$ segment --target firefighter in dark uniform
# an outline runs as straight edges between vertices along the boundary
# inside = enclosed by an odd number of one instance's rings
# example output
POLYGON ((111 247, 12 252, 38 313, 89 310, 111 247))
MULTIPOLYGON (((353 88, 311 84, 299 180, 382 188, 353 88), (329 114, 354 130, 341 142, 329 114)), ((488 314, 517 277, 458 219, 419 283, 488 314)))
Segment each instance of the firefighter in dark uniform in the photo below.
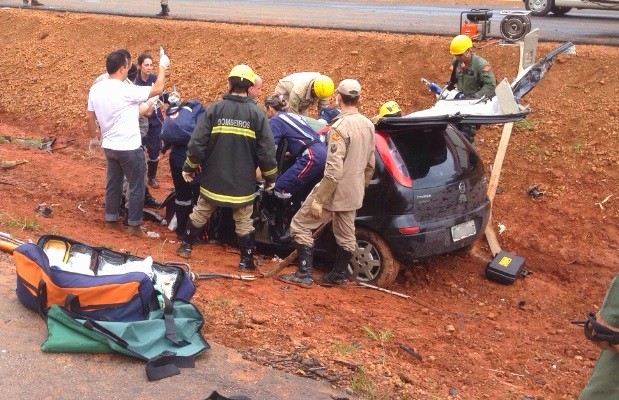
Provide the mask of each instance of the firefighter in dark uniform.
POLYGON ((319 284, 326 286, 340 285, 347 282, 347 267, 356 249, 355 222, 356 212, 362 205, 365 189, 369 183, 375 167, 374 144, 374 124, 357 110, 361 87, 358 81, 351 79, 345 79, 338 85, 335 95, 336 104, 341 105, 341 113, 335 120, 329 130, 327 158, 323 179, 311 192, 302 206, 292 219, 290 231, 298 249, 298 269, 294 274, 280 275, 279 280, 305 287, 312 287, 313 244, 312 232, 322 224, 332 221, 334 234, 337 245, 334 268, 318 280, 319 284))
POLYGON ((208 222, 208 219, 217 206, 232 208, 236 234, 241 255, 239 270, 254 270, 253 253, 255 233, 251 216, 253 209, 256 185, 256 168, 260 168, 268 187, 273 187, 277 174, 274 139, 265 113, 248 95, 248 89, 255 83, 255 73, 248 65, 238 65, 233 67, 229 75, 229 92, 222 99, 209 105, 206 110, 198 119, 194 131, 188 144, 187 158, 183 167, 183 176, 187 182, 192 179, 198 169, 202 168, 202 177, 200 183, 200 196, 197 203, 189 217, 177 254, 185 258, 190 258, 192 244, 201 228, 208 222))
MULTIPOLYGON (((485 96, 490 97, 494 96, 497 83, 491 65, 483 58, 477 55, 472 51, 473 43, 469 36, 465 35, 458 35, 450 42, 450 52, 454 57, 452 64, 452 73, 446 89, 453 90, 457 84, 458 91, 462 92, 464 99, 479 99, 485 96)), ((472 144, 474 141, 474 137, 480 125, 465 125, 460 127, 472 144)))

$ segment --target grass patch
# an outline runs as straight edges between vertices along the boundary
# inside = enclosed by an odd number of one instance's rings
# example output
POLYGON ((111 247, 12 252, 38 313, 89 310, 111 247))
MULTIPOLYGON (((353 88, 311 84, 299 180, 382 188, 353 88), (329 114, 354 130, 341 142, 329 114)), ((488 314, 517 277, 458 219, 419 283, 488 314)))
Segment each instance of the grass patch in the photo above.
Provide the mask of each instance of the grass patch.
POLYGON ((35 219, 29 219, 25 218, 22 220, 12 218, 4 222, 4 225, 9 228, 18 228, 23 231, 38 231, 40 228, 39 222, 35 219))
POLYGON ((514 125, 517 129, 524 130, 531 130, 535 129, 538 124, 537 122, 532 122, 526 119, 524 119, 514 123, 514 125))
POLYGON ((365 335, 369 338, 380 342, 381 350, 381 358, 380 362, 384 367, 386 360, 386 352, 385 345, 393 336, 392 330, 388 330, 376 331, 371 328, 372 327, 365 326, 362 329, 365 335))
POLYGON ((363 368, 359 368, 352 377, 351 382, 351 387, 355 393, 362 394, 364 398, 372 400, 379 400, 380 398, 376 392, 373 382, 363 368))
POLYGON ((223 297, 217 296, 210 300, 209 303, 213 308, 227 308, 230 304, 230 300, 228 299, 223 297))
POLYGON ((524 152, 529 153, 533 153, 537 154, 541 153, 541 149, 539 146, 531 144, 523 148, 524 152))
POLYGON ((334 344, 333 347, 336 351, 342 354, 347 354, 352 353, 356 351, 360 348, 360 344, 356 342, 352 342, 354 343, 346 344, 334 344))

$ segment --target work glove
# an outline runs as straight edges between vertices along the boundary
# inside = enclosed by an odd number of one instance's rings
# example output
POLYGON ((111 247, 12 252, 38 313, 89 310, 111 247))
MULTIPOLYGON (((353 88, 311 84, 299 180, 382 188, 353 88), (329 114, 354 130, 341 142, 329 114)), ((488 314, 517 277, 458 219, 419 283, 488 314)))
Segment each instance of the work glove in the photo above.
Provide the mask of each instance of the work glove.
POLYGON ((317 219, 321 217, 324 203, 331 203, 335 193, 337 187, 337 183, 331 179, 325 176, 321 181, 314 193, 314 198, 310 206, 310 212, 313 217, 317 219))
POLYGON ((310 206, 310 213, 314 218, 318 219, 320 218, 322 213, 323 207, 322 203, 318 202, 319 201, 315 198, 310 206))
POLYGON ((163 47, 160 47, 160 55, 159 66, 162 67, 167 70, 169 68, 170 64, 170 62, 169 58, 165 53, 163 47))
POLYGON ((96 147, 100 147, 101 145, 101 141, 99 137, 98 136, 94 136, 96 137, 91 138, 88 146, 89 152, 93 152, 96 147))

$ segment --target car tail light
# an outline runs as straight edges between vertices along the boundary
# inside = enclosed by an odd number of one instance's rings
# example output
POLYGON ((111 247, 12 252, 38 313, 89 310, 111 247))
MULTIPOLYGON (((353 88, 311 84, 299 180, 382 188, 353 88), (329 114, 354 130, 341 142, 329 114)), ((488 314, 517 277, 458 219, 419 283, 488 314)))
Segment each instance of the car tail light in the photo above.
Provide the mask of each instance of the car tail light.
POLYGON ((389 136, 382 132, 377 132, 375 136, 376 147, 380 156, 389 172, 392 176, 400 185, 411 188, 413 183, 403 160, 395 145, 389 136))
POLYGON ((420 232, 420 227, 418 226, 412 226, 408 227, 403 227, 399 228, 399 232, 406 235, 409 234, 415 234, 420 232))

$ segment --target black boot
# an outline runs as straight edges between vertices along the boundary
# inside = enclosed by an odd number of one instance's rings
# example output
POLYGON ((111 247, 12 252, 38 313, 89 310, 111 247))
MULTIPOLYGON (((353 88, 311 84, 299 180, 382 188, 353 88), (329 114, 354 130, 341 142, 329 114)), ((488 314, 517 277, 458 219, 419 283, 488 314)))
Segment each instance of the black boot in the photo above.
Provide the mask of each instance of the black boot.
POLYGON ((291 242, 290 229, 291 216, 289 211, 290 205, 290 200, 286 199, 276 198, 275 205, 274 219, 272 239, 274 243, 285 244, 291 242))
POLYGON ((306 288, 311 288, 313 281, 312 275, 313 255, 314 248, 311 246, 297 244, 297 249, 298 255, 297 259, 298 263, 298 268, 296 272, 292 274, 288 274, 280 275, 279 278, 282 282, 291 283, 306 288))
POLYGON ((190 258, 191 255, 192 245, 201 229, 193 226, 191 220, 188 220, 185 227, 185 230, 181 236, 181 242, 178 249, 176 250, 176 254, 184 258, 190 258))
POLYGON ((144 206, 148 207, 159 208, 162 204, 163 203, 159 201, 154 198, 150 193, 147 186, 146 188, 145 186, 145 193, 144 206))
POLYGON ((161 11, 155 16, 168 16, 170 11, 168 5, 161 5, 161 11))
POLYGON ((353 256, 353 252, 348 251, 338 245, 335 257, 334 267, 329 273, 321 276, 317 281, 320 285, 329 287, 338 285, 342 285, 348 282, 347 272, 347 268, 349 263, 353 256))
POLYGON ((149 160, 148 162, 147 160, 147 171, 148 185, 149 185, 154 188, 159 188, 159 185, 157 180, 156 177, 158 166, 159 160, 153 161, 149 160))
POLYGON ((177 222, 177 226, 176 231, 178 237, 181 238, 185 231, 186 226, 188 222, 189 215, 191 214, 193 207, 192 205, 183 205, 175 204, 175 213, 177 222))
POLYGON ((244 236, 237 236, 238 244, 241 256, 238 268, 241 271, 251 271, 256 270, 253 258, 253 250, 255 238, 255 231, 252 232, 244 236))

